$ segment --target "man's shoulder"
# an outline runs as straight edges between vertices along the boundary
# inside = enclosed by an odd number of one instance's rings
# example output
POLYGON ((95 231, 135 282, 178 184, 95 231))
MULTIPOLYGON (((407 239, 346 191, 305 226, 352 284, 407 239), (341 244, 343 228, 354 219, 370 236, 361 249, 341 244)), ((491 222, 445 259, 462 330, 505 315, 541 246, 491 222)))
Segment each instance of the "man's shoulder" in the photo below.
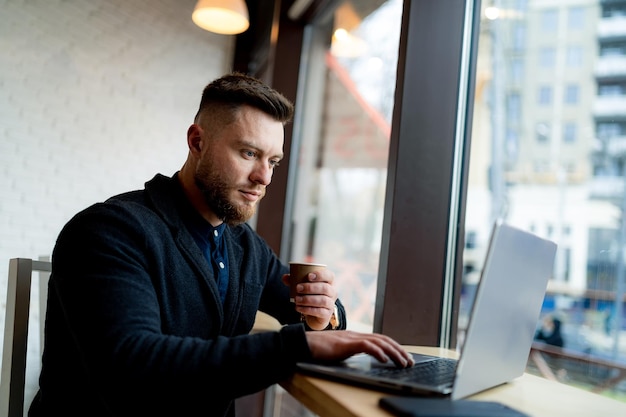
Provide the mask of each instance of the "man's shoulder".
POLYGON ((132 190, 134 191, 129 191, 112 196, 103 202, 105 204, 114 203, 112 204, 135 203, 141 203, 145 202, 145 190, 132 190))
MULTIPOLYGON (((144 217, 149 214, 154 214, 153 201, 153 197, 150 197, 150 193, 154 194, 155 189, 163 193, 167 193, 167 189, 172 186, 172 178, 157 174, 150 180, 145 183, 145 188, 126 191, 109 197, 103 201, 95 203, 79 211, 71 220, 75 222, 83 220, 83 221, 96 220, 103 217, 115 217, 128 218, 137 216, 144 217)), ((167 197, 162 199, 167 201, 167 197)))
POLYGON ((127 191, 115 195, 108 198, 105 202, 137 202, 141 203, 145 202, 146 196, 149 194, 171 193, 175 184, 174 177, 168 177, 161 174, 156 174, 153 178, 145 183, 145 188, 127 191))

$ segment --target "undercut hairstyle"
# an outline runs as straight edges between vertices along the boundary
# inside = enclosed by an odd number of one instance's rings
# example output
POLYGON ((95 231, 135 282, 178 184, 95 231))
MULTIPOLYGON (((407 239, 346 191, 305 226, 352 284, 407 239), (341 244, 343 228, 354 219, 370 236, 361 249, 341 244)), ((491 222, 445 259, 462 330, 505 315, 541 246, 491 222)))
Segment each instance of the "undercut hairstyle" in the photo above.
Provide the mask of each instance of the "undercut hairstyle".
POLYGON ((235 72, 221 77, 211 82, 204 88, 199 108, 194 119, 194 123, 199 123, 200 115, 206 112, 221 113, 225 110, 233 116, 241 106, 248 105, 263 112, 284 125, 291 121, 294 111, 294 106, 287 98, 261 81, 245 74, 235 72))

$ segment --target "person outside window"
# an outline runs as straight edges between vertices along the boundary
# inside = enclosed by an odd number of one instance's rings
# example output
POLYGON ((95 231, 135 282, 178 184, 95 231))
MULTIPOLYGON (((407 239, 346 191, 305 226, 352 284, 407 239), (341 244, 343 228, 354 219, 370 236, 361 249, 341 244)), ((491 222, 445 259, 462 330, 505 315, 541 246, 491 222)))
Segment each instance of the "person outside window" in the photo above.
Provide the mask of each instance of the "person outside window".
POLYGON ((549 315, 544 318, 541 328, 537 331, 535 335, 535 339, 544 343, 559 347, 564 347, 564 340, 562 334, 561 328, 561 324, 562 324, 560 319, 551 315, 549 315))

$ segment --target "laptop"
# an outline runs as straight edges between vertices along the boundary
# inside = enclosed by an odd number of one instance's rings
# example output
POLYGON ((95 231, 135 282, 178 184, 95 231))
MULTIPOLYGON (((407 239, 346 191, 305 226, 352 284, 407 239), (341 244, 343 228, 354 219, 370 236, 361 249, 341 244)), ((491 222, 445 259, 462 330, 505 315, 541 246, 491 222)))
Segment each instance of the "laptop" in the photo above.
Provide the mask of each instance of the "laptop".
POLYGON ((417 365, 404 369, 397 368, 392 364, 383 364, 367 354, 355 355, 341 362, 328 363, 310 362, 298 363, 298 370, 312 375, 400 394, 446 396, 453 401, 508 382, 524 373, 539 317, 548 281, 552 273, 556 251, 556 243, 498 221, 492 229, 485 260, 473 303, 463 344, 458 360, 428 355, 413 354, 417 365), (421 376, 422 368, 435 374, 421 376))

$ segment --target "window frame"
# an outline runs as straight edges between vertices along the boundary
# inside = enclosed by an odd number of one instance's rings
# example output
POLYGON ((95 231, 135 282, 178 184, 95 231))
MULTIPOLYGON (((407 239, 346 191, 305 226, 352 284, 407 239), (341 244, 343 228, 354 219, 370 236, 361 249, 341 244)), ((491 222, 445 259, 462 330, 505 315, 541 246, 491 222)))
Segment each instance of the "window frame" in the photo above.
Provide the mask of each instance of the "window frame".
POLYGON ((464 0, 428 0, 418 2, 404 1, 395 101, 388 167, 387 194, 384 214, 383 239, 374 325, 374 330, 387 334, 406 344, 455 347, 463 262, 464 232, 471 127, 475 84, 478 32, 480 17, 480 1, 464 0), (414 313, 416 304, 420 306, 420 315, 414 313))
MULTIPOLYGON (((373 331, 384 333, 405 344, 455 348, 463 266, 464 223, 473 104, 481 0, 428 0, 413 2, 405 0, 399 51, 396 91, 391 136, 376 307, 373 331), (415 314, 415 305, 420 305, 420 314, 415 314)), ((298 104, 305 93, 306 80, 297 78, 307 72, 305 51, 306 25, 315 23, 315 13, 307 13, 307 24, 286 18, 287 6, 283 1, 281 13, 274 21, 280 28, 279 34, 269 46, 268 62, 256 65, 262 70, 257 74, 242 66, 237 69, 259 75, 298 104), (294 64, 295 52, 301 54, 300 62, 294 64)), ((283 259, 289 245, 291 216, 290 209, 293 199, 296 157, 298 127, 304 117, 297 105, 293 126, 288 126, 285 133, 285 159, 274 176, 271 189, 260 205, 256 220, 258 232, 283 259)), ((338 1, 315 1, 317 15, 339 5, 338 1)))

